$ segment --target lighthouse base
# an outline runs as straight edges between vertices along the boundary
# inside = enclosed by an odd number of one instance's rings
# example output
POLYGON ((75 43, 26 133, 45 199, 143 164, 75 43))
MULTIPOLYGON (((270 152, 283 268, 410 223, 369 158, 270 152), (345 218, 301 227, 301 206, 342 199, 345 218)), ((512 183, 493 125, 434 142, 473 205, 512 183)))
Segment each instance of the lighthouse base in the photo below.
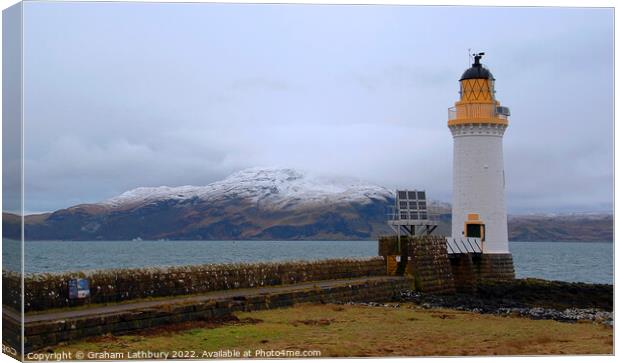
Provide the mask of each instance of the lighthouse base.
POLYGON ((511 280, 515 278, 514 264, 513 263, 512 254, 508 253, 509 254, 482 254, 473 258, 474 265, 477 271, 478 280, 484 281, 487 280, 511 280))
POLYGON ((479 283, 491 281, 505 281, 514 279, 515 275, 513 262, 511 254, 484 254, 462 253, 460 254, 450 254, 449 257, 455 287, 458 292, 471 293, 475 292, 479 283))
POLYGON ((500 281, 513 280, 515 276, 512 254, 456 253, 448 254, 446 241, 445 237, 437 236, 384 236, 379 239, 379 254, 385 258, 386 264, 386 274, 391 275, 406 275, 414 278, 416 290, 429 293, 451 293, 455 292, 476 293, 479 284, 491 281, 500 281))

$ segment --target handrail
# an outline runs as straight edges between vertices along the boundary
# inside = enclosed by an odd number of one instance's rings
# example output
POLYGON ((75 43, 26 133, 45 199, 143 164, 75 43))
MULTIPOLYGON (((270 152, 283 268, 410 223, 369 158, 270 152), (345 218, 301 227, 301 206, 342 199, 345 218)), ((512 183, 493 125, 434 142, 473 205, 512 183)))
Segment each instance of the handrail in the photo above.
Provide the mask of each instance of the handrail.
POLYGON ((460 239, 460 243, 462 244, 464 248, 467 253, 470 253, 470 251, 467 247, 467 246, 463 240, 464 239, 460 239))
POLYGON ((467 241, 470 246, 472 250, 472 252, 476 252, 476 251, 473 247, 468 237, 467 240, 467 241))
POLYGON ((475 238, 474 240, 474 244, 476 245, 480 252, 482 252, 482 248, 477 242, 475 238))
POLYGON ((453 254, 454 252, 454 251, 451 246, 449 242, 447 241, 446 245, 448 250, 448 253, 452 252, 453 254))
MULTIPOLYGON (((409 220, 411 219, 409 218, 402 218, 400 217, 400 213, 396 212, 396 208, 392 207, 389 207, 390 209, 386 214, 388 221, 409 220)), ((438 221, 440 213, 435 212, 431 212, 431 211, 427 209, 426 212, 427 218, 420 220, 438 221)))
POLYGON ((450 238, 446 238, 447 249, 449 250, 448 253, 454 254, 459 253, 461 254, 466 253, 482 253, 482 247, 478 242, 478 238, 456 238, 452 237, 450 238))
POLYGON ((455 240, 457 239, 453 239, 454 242, 459 251, 459 253, 463 253, 460 248, 460 246, 459 246, 457 241, 455 240))
POLYGON ((498 106, 494 103, 484 104, 473 103, 475 104, 462 104, 448 108, 448 120, 465 119, 491 119, 498 118, 506 121, 509 115, 509 111, 508 107, 498 106))

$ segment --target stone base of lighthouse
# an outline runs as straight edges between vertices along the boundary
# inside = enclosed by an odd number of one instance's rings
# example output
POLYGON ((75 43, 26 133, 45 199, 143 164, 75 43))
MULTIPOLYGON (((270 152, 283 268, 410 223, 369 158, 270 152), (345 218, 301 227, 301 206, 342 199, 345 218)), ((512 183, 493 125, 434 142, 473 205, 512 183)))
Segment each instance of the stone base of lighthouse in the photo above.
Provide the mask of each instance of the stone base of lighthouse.
POLYGON ((477 271, 478 280, 511 280, 515 278, 515 273, 512 254, 508 253, 509 254, 483 254, 473 257, 475 267, 477 271))
POLYGON ((507 281, 515 279, 515 274, 513 260, 511 254, 477 254, 463 253, 461 254, 450 254, 449 258, 456 291, 461 292, 471 293, 475 292, 479 283, 495 281, 507 281))
POLYGON ((386 275, 403 275, 413 277, 415 282, 415 289, 419 291, 438 294, 458 292, 475 293, 478 285, 485 282, 514 280, 515 276, 512 254, 488 254, 466 253, 448 254, 446 247, 445 237, 437 236, 384 236, 379 238, 379 254, 385 258, 386 264, 386 275))

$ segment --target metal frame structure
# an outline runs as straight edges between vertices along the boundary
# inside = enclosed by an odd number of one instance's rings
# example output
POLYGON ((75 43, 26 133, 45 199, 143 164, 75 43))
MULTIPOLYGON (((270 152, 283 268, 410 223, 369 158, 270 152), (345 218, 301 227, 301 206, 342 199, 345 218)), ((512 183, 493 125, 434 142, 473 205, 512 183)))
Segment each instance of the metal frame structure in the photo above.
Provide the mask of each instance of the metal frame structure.
POLYGON ((429 212, 426 198, 426 194, 424 190, 396 190, 395 204, 388 214, 388 225, 396 232, 399 237, 402 234, 413 236, 420 235, 430 235, 437 227, 437 223, 433 216, 429 212))

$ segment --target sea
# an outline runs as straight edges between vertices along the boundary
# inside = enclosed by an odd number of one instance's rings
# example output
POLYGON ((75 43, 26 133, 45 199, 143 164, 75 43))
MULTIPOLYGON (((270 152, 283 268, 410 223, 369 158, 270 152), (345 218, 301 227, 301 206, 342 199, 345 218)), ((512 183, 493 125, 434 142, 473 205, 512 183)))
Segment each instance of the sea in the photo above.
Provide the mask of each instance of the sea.
MULTIPOLYGON (((362 257, 376 256, 378 250, 377 241, 25 241, 25 273, 46 273, 102 269, 156 267, 218 263, 298 260, 311 260, 331 258, 362 257)), ((562 281, 613 284, 613 243, 605 242, 510 242, 509 247, 513 255, 516 277, 521 278, 530 277, 562 281)), ((6 239, 2 241, 3 270, 20 271, 20 242, 6 239)))

